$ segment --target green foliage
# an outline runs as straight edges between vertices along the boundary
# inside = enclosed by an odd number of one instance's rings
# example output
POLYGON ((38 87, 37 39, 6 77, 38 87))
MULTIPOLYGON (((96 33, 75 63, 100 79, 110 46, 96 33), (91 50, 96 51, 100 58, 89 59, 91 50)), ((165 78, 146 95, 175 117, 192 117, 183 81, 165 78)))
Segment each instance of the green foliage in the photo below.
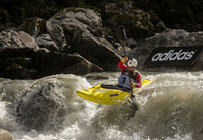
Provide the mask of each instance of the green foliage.
POLYGON ((30 18, 25 20, 25 22, 19 27, 22 27, 25 31, 32 32, 32 31, 35 26, 42 30, 45 30, 45 23, 46 21, 40 18, 35 18, 37 17, 33 18, 30 18))
POLYGON ((83 12, 84 10, 84 9, 76 7, 69 7, 71 8, 67 8, 61 11, 62 13, 71 12, 69 11, 77 13, 78 12, 83 12))
POLYGON ((20 65, 15 63, 12 63, 8 68, 7 66, 6 70, 15 70, 13 69, 20 70, 24 68, 20 65))

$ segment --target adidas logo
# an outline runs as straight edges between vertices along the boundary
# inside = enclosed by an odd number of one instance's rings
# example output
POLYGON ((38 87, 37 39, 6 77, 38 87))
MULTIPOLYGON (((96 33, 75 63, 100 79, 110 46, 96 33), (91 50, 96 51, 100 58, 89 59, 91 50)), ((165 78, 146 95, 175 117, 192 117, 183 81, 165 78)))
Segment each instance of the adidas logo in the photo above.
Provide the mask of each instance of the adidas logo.
POLYGON ((182 48, 179 52, 175 52, 175 50, 170 50, 169 52, 163 53, 157 53, 154 55, 153 56, 151 60, 154 62, 157 61, 167 61, 182 60, 188 60, 192 58, 195 53, 195 51, 183 51, 182 48))

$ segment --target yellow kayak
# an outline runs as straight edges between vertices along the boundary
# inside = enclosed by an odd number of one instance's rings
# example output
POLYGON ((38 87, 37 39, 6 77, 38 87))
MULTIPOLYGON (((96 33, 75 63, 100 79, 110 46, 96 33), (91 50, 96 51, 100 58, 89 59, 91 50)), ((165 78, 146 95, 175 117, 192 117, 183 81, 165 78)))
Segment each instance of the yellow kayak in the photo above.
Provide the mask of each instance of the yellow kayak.
MULTIPOLYGON (((95 85, 95 86, 85 90, 79 90, 75 92, 81 97, 87 100, 100 104, 115 104, 121 102, 127 98, 128 98, 131 93, 126 91, 121 90, 119 87, 112 85, 107 85, 97 84, 99 85, 95 85)), ((151 79, 142 79, 142 86, 143 86, 151 82, 153 80, 151 79)))

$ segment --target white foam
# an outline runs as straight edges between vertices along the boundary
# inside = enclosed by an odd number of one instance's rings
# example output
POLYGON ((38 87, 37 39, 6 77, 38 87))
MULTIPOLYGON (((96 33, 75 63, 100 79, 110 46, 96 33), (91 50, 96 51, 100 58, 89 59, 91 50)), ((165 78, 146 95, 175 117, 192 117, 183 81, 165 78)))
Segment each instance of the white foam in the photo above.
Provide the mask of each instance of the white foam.
MULTIPOLYGON (((107 117, 105 125, 108 125, 108 121, 115 119, 120 119, 117 114, 108 113, 108 111, 119 108, 117 107, 99 105, 83 99, 76 95, 74 91, 88 88, 98 83, 102 83, 115 84, 117 80, 118 73, 109 73, 109 80, 105 79, 97 80, 91 80, 91 85, 86 78, 73 75, 56 75, 36 80, 32 85, 30 81, 26 86, 35 86, 42 81, 48 81, 60 85, 56 92, 60 91, 64 92, 64 97, 68 99, 68 108, 73 111, 65 117, 65 121, 62 124, 64 128, 57 132, 38 132, 35 130, 28 132, 23 131, 23 129, 19 128, 12 116, 7 111, 6 106, 6 102, 0 100, 0 126, 4 128, 8 128, 12 127, 13 133, 16 140, 83 140, 96 139, 101 140, 105 139, 112 140, 116 139, 119 140, 147 140, 152 139, 146 135, 146 130, 152 132, 149 126, 154 122, 159 122, 156 125, 157 129, 167 127, 163 122, 155 119, 162 117, 156 117, 156 115, 163 115, 158 111, 162 111, 164 107, 157 109, 157 114, 150 114, 150 107, 149 101, 155 101, 152 105, 158 107, 164 104, 164 102, 160 103, 165 97, 172 99, 166 106, 170 107, 174 106, 175 111, 172 110, 170 116, 179 118, 172 115, 178 115, 179 112, 184 114, 185 112, 190 111, 193 117, 191 125, 197 125, 193 127, 200 127, 202 121, 195 112, 196 111, 201 117, 201 108, 199 108, 202 104, 200 99, 202 99, 201 93, 203 93, 203 72, 185 72, 183 73, 179 72, 177 73, 162 73, 160 74, 156 73, 146 74, 145 78, 153 79, 153 82, 145 87, 139 92, 135 93, 136 100, 139 104, 139 111, 136 112, 135 117, 122 124, 126 124, 124 126, 120 126, 120 124, 112 124, 108 126, 102 126, 103 120, 107 117), (192 111, 187 108, 181 112, 181 110, 178 110, 180 105, 192 107, 192 111), (182 101, 191 105, 184 104, 179 104, 178 99, 182 101), (161 99, 154 100, 152 99, 159 97, 161 99), (103 116, 97 118, 98 114, 103 116), (149 104, 147 111, 146 104, 149 104), (138 121, 143 122, 138 125, 138 121), (101 126, 94 125, 94 121, 95 123, 101 126), (154 116, 152 119, 149 115, 154 116), (177 104, 172 101, 177 101, 177 104), (110 114, 113 116, 108 116, 110 114)), ((168 140, 192 140, 192 134, 189 133, 183 134, 181 132, 172 137, 164 137, 168 140)), ((174 125, 171 131, 174 131, 176 122, 174 122, 174 125)), ((8 90, 4 90, 4 95, 5 95, 8 90)), ((180 124, 187 126, 191 124, 180 124)), ((103 73, 93 74, 95 75, 99 75, 103 73)), ((104 75, 108 77, 108 72, 104 75)), ((122 113, 122 110, 118 112, 122 113)), ((120 122, 121 120, 114 122, 120 122)), ((170 121, 169 117, 168 121, 170 121)), ((170 111, 164 113, 170 112, 170 111)))

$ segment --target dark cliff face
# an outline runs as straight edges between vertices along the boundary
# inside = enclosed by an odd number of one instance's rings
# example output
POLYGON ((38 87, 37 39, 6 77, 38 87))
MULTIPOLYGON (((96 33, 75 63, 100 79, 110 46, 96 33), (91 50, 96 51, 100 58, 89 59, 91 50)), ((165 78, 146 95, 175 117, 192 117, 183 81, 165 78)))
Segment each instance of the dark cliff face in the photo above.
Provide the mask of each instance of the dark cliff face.
MULTIPOLYGON (((62 9, 69 7, 78 7, 89 8, 100 12, 104 6, 108 3, 113 3, 122 4, 124 1, 118 0, 100 0, 96 1, 92 0, 78 0, 74 1, 70 0, 34 0, 30 1, 24 0, 0 0, 0 31, 10 26, 19 26, 25 19, 33 17, 39 17, 44 19, 48 19, 57 12, 62 9)), ((165 23, 167 27, 172 28, 180 28, 184 29, 188 31, 194 31, 203 30, 203 20, 201 17, 203 14, 203 4, 202 0, 192 0, 194 1, 188 0, 148 0, 128 0, 124 3, 129 3, 133 4, 133 8, 138 8, 148 13, 154 13, 150 14, 151 18, 155 21, 158 16, 164 23, 165 23)), ((105 19, 105 16, 102 20, 105 22, 109 18, 105 19)), ((124 12, 126 11, 124 8, 124 12)))
MULTIPOLYGON (((36 0, 29 1, 25 0, 0 0, 0 76, 15 79, 31 79, 61 73, 65 74, 69 73, 82 75, 90 72, 113 71, 117 70, 116 64, 122 56, 130 53, 140 58, 145 57, 145 50, 152 50, 158 46, 164 46, 168 39, 168 45, 175 43, 175 46, 182 44, 187 41, 192 42, 193 40, 203 46, 201 37, 203 29, 202 13, 203 5, 202 0, 181 0, 177 1, 173 0, 112 0, 36 0), (197 41, 187 35, 193 32, 197 37, 197 41), (169 33, 169 35, 165 34, 168 28, 172 28, 169 33), (144 40, 148 39, 152 38, 152 42, 144 40), (158 33, 162 36, 155 37, 158 33), (170 35, 174 38, 169 40, 170 35), (180 33, 179 29, 183 29, 180 33)), ((144 62, 146 58, 138 60, 144 62)), ((198 67, 197 70, 203 70, 198 67)))
POLYGON ((201 0, 155 0, 136 0, 134 4, 138 7, 146 11, 152 10, 163 20, 167 27, 172 28, 180 28, 184 29, 188 31, 196 31, 203 30, 203 17, 202 19, 203 11, 203 1, 201 0))

